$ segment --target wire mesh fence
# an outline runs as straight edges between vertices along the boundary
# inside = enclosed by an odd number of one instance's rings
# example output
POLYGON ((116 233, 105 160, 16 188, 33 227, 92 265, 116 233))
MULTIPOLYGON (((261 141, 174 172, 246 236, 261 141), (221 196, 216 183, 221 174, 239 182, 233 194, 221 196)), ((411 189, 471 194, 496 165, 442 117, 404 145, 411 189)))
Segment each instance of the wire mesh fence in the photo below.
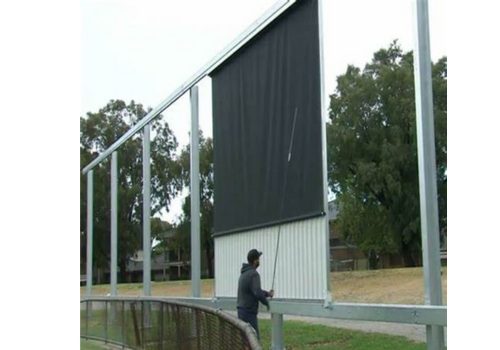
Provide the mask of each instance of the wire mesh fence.
POLYGON ((154 300, 111 298, 89 298, 81 301, 80 312, 80 338, 98 340, 132 349, 159 349, 200 350, 204 349, 213 350, 251 350, 262 349, 255 332, 250 325, 226 313, 206 307, 165 300, 154 300))

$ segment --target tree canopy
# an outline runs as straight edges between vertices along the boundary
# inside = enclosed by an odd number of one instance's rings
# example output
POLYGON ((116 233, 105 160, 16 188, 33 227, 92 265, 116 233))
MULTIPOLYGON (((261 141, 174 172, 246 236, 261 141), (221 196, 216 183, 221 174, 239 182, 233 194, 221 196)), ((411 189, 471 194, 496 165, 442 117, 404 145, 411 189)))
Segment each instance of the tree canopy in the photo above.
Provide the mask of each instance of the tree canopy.
MULTIPOLYGON (((374 253, 402 253, 406 266, 415 266, 420 260, 421 252, 418 172, 413 59, 412 52, 403 53, 397 42, 393 42, 388 49, 381 49, 375 53, 371 62, 362 69, 350 65, 344 74, 338 77, 336 91, 330 97, 330 121, 327 126, 329 188, 334 192, 339 209, 337 226, 344 237, 357 245, 368 254, 374 253)), ((445 56, 432 66, 439 214, 441 228, 446 226, 446 138, 447 60, 445 56)))
MULTIPOLYGON (((209 276, 213 277, 214 244, 212 236, 213 224, 213 214, 214 206, 213 197, 214 189, 213 156, 213 142, 211 138, 205 138, 200 130, 199 144, 200 193, 200 236, 201 250, 205 260, 205 266, 207 267, 209 276)), ((189 194, 184 200, 182 207, 182 213, 177 228, 177 234, 176 239, 184 254, 183 259, 187 260, 190 256, 190 239, 191 217, 190 207, 191 203, 191 197, 189 194)), ((190 148, 188 144, 182 151, 179 158, 179 164, 182 170, 182 179, 184 186, 189 188, 190 184, 190 148)))
MULTIPOLYGON (((123 281, 127 261, 137 250, 142 249, 142 133, 138 133, 117 150, 118 158, 118 261, 121 277, 123 281)), ((87 113, 86 117, 80 117, 80 160, 82 168, 108 148, 120 137, 148 113, 143 106, 132 101, 128 104, 120 100, 112 100, 96 113, 87 113)), ((168 125, 160 117, 151 122, 151 216, 155 215, 163 208, 168 208, 172 199, 176 196, 182 185, 180 178, 180 168, 174 154, 178 145, 176 139, 168 125)), ((109 266, 110 254, 110 162, 109 158, 94 168, 94 265, 101 269, 109 266)), ((86 190, 87 186, 86 175, 82 175, 80 184, 81 192, 81 216, 80 227, 82 236, 86 236, 86 190)), ((153 222, 151 235, 153 239, 165 226, 153 222)))

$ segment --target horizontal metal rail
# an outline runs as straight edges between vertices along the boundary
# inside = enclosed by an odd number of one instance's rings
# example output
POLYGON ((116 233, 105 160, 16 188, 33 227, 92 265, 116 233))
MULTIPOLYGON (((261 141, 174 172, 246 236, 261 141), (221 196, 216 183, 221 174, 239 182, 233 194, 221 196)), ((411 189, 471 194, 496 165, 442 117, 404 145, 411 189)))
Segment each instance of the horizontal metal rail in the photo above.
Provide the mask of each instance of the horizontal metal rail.
POLYGON ((108 338, 96 336, 88 335, 80 335, 80 338, 87 340, 92 340, 107 343, 105 344, 110 344, 118 346, 122 348, 123 349, 132 349, 126 345, 122 343, 108 338))
MULTIPOLYGON (((314 317, 338 319, 401 323, 427 325, 432 325, 447 326, 447 306, 427 305, 383 304, 351 303, 331 303, 326 306, 322 302, 318 301, 282 300, 271 300, 269 313, 314 317)), ((195 304, 215 309, 232 310, 236 310, 236 298, 181 298, 137 297, 113 297, 112 300, 140 300, 163 301, 173 302, 185 304, 195 304)), ((92 300, 97 301, 109 301, 110 297, 93 297, 92 300)))
MULTIPOLYGON (((261 350, 262 348, 258 340, 255 332, 251 325, 229 314, 223 312, 219 309, 215 309, 213 305, 209 306, 193 302, 196 298, 186 299, 187 302, 169 298, 143 297, 124 297, 112 296, 110 297, 87 297, 80 300, 80 304, 85 304, 86 308, 86 323, 88 322, 89 316, 88 317, 89 304, 103 302, 105 305, 92 305, 92 310, 105 310, 105 330, 108 323, 108 304, 113 305, 113 303, 126 302, 133 303, 137 302, 146 303, 158 303, 162 305, 167 305, 179 307, 195 311, 200 312, 206 315, 210 314, 219 320, 219 326, 221 321, 231 326, 233 331, 236 330, 241 331, 243 336, 249 347, 248 349, 261 350)), ((85 333, 80 335, 81 338, 97 340, 118 345, 124 347, 130 345, 125 342, 119 342, 109 337, 106 329, 104 337, 93 335, 89 335, 88 326, 86 326, 85 333)), ((140 348, 146 348, 148 341, 143 340, 138 344, 140 348)), ((143 316, 141 316, 141 329, 143 330, 145 326, 143 316)), ((163 336, 163 320, 159 327, 163 336)), ((144 312, 144 306, 141 307, 142 312, 144 312)), ((163 312, 163 306, 160 311, 163 312)), ((199 336, 202 334, 196 334, 199 336)), ((152 340, 155 342, 158 340, 152 340)), ((179 318, 177 321, 180 322, 179 318)))
POLYGON ((229 45, 204 66, 156 107, 152 110, 133 127, 131 128, 107 149, 83 169, 81 173, 85 174, 105 159, 135 134, 188 91, 202 79, 212 72, 239 49, 247 43, 276 18, 294 4, 297 0, 280 0, 260 18, 252 24, 229 45))

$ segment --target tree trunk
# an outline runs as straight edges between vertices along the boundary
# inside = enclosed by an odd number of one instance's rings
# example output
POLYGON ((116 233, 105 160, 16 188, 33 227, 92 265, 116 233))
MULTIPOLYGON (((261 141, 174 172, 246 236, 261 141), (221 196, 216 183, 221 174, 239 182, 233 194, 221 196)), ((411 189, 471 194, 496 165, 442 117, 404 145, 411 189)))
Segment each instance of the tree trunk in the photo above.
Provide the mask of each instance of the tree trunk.
POLYGON ((101 284, 102 280, 102 270, 101 268, 97 268, 97 277, 96 275, 97 279, 96 284, 101 284))
POLYGON ((121 259, 119 260, 120 276, 119 283, 125 283, 127 280, 127 273, 126 269, 127 263, 127 259, 121 259))
POLYGON ((402 249, 402 253, 405 267, 417 267, 416 262, 414 258, 413 253, 409 245, 403 244, 402 249))
POLYGON ((209 242, 207 242, 205 251, 207 267, 208 269, 209 278, 213 278, 214 274, 212 260, 212 255, 209 242))
POLYGON ((369 268, 370 270, 377 269, 378 269, 378 261, 379 259, 376 252, 374 250, 370 250, 368 256, 369 268))

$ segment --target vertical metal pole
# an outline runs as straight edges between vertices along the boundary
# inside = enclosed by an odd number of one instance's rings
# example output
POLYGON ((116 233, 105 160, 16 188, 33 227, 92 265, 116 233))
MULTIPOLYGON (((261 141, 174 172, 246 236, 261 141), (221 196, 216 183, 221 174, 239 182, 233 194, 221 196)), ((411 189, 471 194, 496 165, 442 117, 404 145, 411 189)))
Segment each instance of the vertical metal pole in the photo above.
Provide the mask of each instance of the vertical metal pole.
MULTIPOLYGON (((328 105, 325 96, 324 68, 323 37, 323 25, 322 0, 318 0, 319 49, 320 51, 319 57, 320 61, 319 63, 320 71, 320 90, 321 112, 321 118, 322 122, 321 127, 322 148, 323 190, 324 212, 328 214, 328 188, 327 165, 327 153, 326 126, 328 115, 328 105)), ((328 215, 324 215, 324 220, 326 221, 325 228, 325 242, 324 246, 326 257, 325 256, 326 272, 326 283, 325 304, 328 304, 332 301, 330 273, 330 233, 329 228, 328 215)))
POLYGON ((121 332, 122 346, 124 349, 125 339, 125 326, 126 322, 125 315, 125 301, 122 301, 122 323, 121 332))
POLYGON ((163 350, 165 348, 164 341, 164 302, 161 302, 160 305, 160 349, 162 349, 163 350))
POLYGON ((108 302, 106 301, 104 302, 105 310, 105 343, 107 343, 108 337, 108 302))
POLYGON ((148 123, 143 130, 143 290, 144 296, 151 296, 151 245, 150 222, 151 211, 150 200, 150 126, 148 123))
MULTIPOLYGON (((442 305, 442 298, 440 267, 440 254, 436 170, 432 83, 428 10, 428 0, 416 0, 416 16, 414 63, 416 114, 418 157, 421 225, 423 264, 425 287, 425 304, 434 305, 442 305)), ((444 343, 443 326, 427 326, 427 349, 432 350, 444 349, 444 343)))
POLYGON ((85 327, 85 334, 87 338, 89 336, 88 331, 89 315, 89 304, 92 302, 88 301, 87 301, 85 302, 86 306, 86 310, 85 327))
POLYGON ((201 272, 200 263, 201 254, 200 249, 200 192, 199 169, 199 139, 198 106, 198 86, 193 86, 190 91, 191 109, 191 128, 190 151, 190 174, 191 196, 191 267, 192 297, 200 297, 200 276, 201 272))
POLYGON ((92 274, 93 246, 93 170, 90 170, 87 174, 87 253, 86 276, 86 296, 90 298, 92 291, 92 284, 93 278, 92 274))
POLYGON ((141 327, 140 329, 141 333, 142 345, 144 345, 147 343, 145 325, 145 311, 144 302, 142 299, 141 304, 141 327))
POLYGON ((283 319, 283 314, 279 314, 273 313, 271 314, 272 330, 272 350, 283 350, 284 348, 284 342, 283 319))
POLYGON ((116 151, 112 153, 111 174, 111 262, 110 267, 111 293, 112 297, 117 295, 117 243, 118 229, 117 220, 118 216, 117 203, 117 197, 118 193, 117 189, 118 175, 117 153, 116 151))

